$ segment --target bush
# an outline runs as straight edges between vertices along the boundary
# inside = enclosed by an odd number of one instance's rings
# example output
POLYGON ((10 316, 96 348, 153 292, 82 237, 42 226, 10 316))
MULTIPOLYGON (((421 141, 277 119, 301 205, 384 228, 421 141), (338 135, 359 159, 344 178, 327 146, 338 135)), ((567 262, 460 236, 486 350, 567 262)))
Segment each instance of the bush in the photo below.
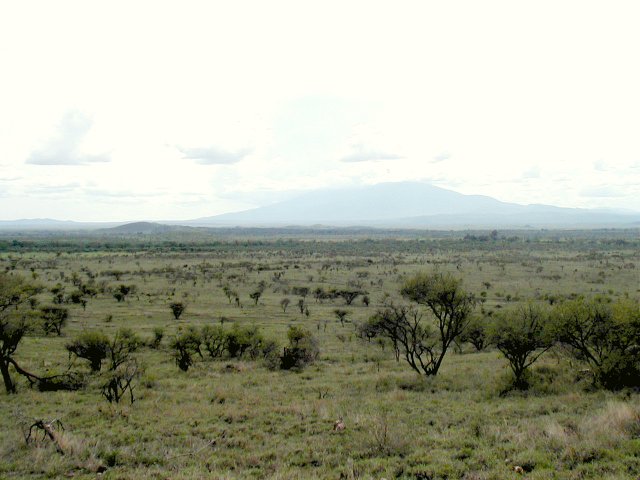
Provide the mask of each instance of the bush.
POLYGON ((161 342, 164 337, 164 329, 161 327, 155 327, 153 330, 153 337, 151 341, 149 343, 149 347, 155 349, 159 348, 161 342))
POLYGON ((284 348, 284 352, 281 358, 281 368, 286 370, 293 369, 301 369, 315 361, 319 355, 319 350, 317 341, 310 331, 302 327, 291 326, 287 334, 289 342, 289 346, 284 348))
POLYGON ((186 307, 187 306, 180 302, 174 302, 169 305, 169 309, 170 308, 175 319, 178 320, 186 308, 186 307))
POLYGON ((497 316, 492 328, 491 337, 492 341, 509 362, 510 367, 514 376, 513 386, 519 389, 524 389, 528 388, 527 374, 528 368, 546 351, 552 346, 552 340, 549 330, 549 320, 548 313, 537 304, 529 303, 514 310, 506 311, 497 316))
POLYGON ((48 306, 40 308, 40 313, 42 320, 42 328, 47 335, 54 332, 59 336, 61 335, 63 326, 65 326, 69 317, 68 309, 62 307, 52 306, 48 306))
POLYGON ((100 332, 84 332, 71 342, 65 346, 69 353, 75 355, 79 358, 88 360, 90 365, 91 371, 96 372, 100 371, 103 360, 107 357, 107 353, 109 348, 109 340, 107 336, 100 332))
POLYGON ((640 385, 640 308, 636 302, 626 299, 611 303, 597 297, 589 300, 581 298, 560 304, 553 313, 554 322, 553 326, 556 339, 565 346, 573 357, 588 364, 593 372, 595 383, 611 390, 640 385))
POLYGON ((223 356, 227 346, 227 339, 223 328, 220 326, 205 325, 201 330, 200 335, 204 348, 208 353, 211 358, 219 358, 223 356))
POLYGON ((467 327, 461 336, 461 341, 471 343, 478 352, 482 351, 489 345, 490 341, 487 329, 487 319, 479 316, 473 316, 467 327))
POLYGON ((183 371, 187 371, 193 364, 193 355, 198 354, 202 357, 202 354, 200 348, 201 339, 200 334, 194 327, 191 327, 181 334, 175 337, 171 343, 171 347, 174 351, 175 349, 174 356, 177 366, 183 371))
POLYGON ((255 360, 260 354, 264 340, 258 328, 254 326, 242 327, 235 325, 226 335, 226 346, 228 354, 231 358, 239 358, 246 355, 255 360))

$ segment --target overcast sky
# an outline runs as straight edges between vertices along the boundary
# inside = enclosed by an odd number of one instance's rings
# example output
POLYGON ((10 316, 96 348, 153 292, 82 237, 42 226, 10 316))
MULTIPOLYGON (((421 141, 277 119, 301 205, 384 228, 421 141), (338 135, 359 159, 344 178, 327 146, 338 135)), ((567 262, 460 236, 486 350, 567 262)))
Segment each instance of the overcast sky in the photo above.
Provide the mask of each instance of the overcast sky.
POLYGON ((92 221, 188 219, 258 206, 289 197, 304 190, 417 179, 468 194, 486 194, 505 201, 581 207, 607 207, 640 210, 640 64, 638 60, 640 5, 637 1, 346 1, 107 1, 18 1, 0 3, 0 220, 43 217, 92 221))

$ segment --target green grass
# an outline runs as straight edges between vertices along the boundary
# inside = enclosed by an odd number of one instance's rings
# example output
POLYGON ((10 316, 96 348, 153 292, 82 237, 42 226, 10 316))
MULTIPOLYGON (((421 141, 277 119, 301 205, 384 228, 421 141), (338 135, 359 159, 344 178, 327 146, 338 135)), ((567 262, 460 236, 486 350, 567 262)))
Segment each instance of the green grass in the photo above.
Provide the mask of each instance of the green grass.
MULTIPOLYGON (((18 395, 0 394, 0 478, 95 478, 99 466, 107 468, 102 478, 372 478, 499 479, 519 477, 511 468, 522 465, 529 479, 637 478, 640 474, 640 411, 637 393, 592 391, 574 375, 580 366, 558 355, 545 354, 535 368, 532 391, 504 393, 508 363, 495 350, 476 354, 465 344, 462 353, 449 352, 438 377, 424 379, 413 374, 404 362, 396 363, 391 350, 356 338, 354 324, 369 317, 387 294, 397 298, 400 283, 414 272, 437 268, 463 278, 465 287, 476 293, 487 290, 485 309, 504 308, 529 298, 559 295, 603 293, 615 297, 627 294, 637 299, 640 282, 639 251, 636 245, 589 242, 514 242, 494 247, 446 240, 433 240, 406 251, 402 243, 376 240, 349 246, 337 241, 323 242, 315 253, 305 242, 219 248, 195 252, 143 250, 133 253, 106 251, 67 253, 28 251, 0 253, 0 264, 51 287, 60 281, 70 294, 72 271, 88 283, 89 271, 104 292, 88 302, 87 308, 69 305, 71 318, 63 337, 30 336, 20 346, 16 357, 22 365, 39 373, 64 371, 69 365, 64 343, 85 329, 99 329, 109 334, 126 325, 150 340, 154 327, 163 327, 166 335, 159 350, 144 348, 135 354, 145 371, 137 383, 135 404, 110 405, 100 396, 97 379, 82 391, 43 393, 31 389, 20 379, 18 395), (270 371, 258 362, 229 360, 199 360, 187 373, 179 371, 167 346, 171 336, 186 326, 218 323, 223 316, 236 323, 258 325, 265 335, 284 344, 289 325, 305 325, 319 338, 321 360, 301 372, 270 371), (299 313, 296 296, 282 291, 297 286, 344 288, 351 284, 368 291, 372 304, 366 308, 359 299, 346 308, 341 300, 318 302, 308 295, 309 318, 299 313), (59 455, 48 440, 26 445, 23 433, 32 418, 60 419, 66 428, 62 433, 66 455, 59 455), (107 289, 121 283, 136 285, 138 291, 119 304, 107 289), (227 283, 240 294, 242 309, 228 302, 220 286, 227 283), (263 279, 268 287, 255 307, 248 294, 263 279), (168 305, 176 300, 188 304, 179 321, 174 320, 168 305), (339 307, 350 311, 343 327, 332 310, 339 307), (339 433, 332 429, 336 419, 343 418, 347 429, 339 433), (285 296, 293 300, 284 314, 279 302, 285 296), (116 270, 124 272, 118 281, 107 272, 116 270), (284 271, 280 281, 274 280, 274 272, 284 271)), ((72 368, 87 371, 86 361, 74 360, 72 368)), ((41 294, 42 303, 50 301, 50 292, 41 294)))

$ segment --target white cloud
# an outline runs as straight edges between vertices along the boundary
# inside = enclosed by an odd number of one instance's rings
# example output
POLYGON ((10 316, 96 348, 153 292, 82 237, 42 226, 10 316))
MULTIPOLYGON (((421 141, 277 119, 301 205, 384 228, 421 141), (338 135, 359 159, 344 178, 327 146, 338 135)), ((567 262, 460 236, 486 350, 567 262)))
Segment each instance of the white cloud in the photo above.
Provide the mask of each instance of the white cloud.
POLYGON ((3 85, 0 89, 0 163, 1 193, 0 210, 6 218, 50 216, 90 220, 122 218, 186 218, 216 214, 288 195, 286 191, 423 178, 437 179, 438 185, 523 203, 553 203, 564 206, 640 208, 640 180, 638 132, 640 128, 640 67, 631 61, 640 38, 636 23, 639 7, 632 2, 609 5, 577 1, 528 4, 498 0, 450 2, 327 2, 314 6, 292 1, 204 2, 172 3, 115 1, 102 5, 64 1, 39 3, 39 16, 24 2, 8 2, 0 8, 0 45, 11 45, 3 50, 3 85), (109 208, 108 201, 119 197, 119 209, 109 208), (65 183, 79 184, 75 189, 63 190, 65 183))
POLYGON ((87 153, 82 151, 82 143, 92 126, 92 120, 86 115, 77 111, 70 111, 65 114, 54 134, 30 154, 25 163, 39 165, 80 165, 92 163, 101 163, 110 161, 109 155, 102 153, 87 153))
POLYGON ((251 153, 251 149, 247 148, 234 151, 225 150, 215 146, 211 146, 207 147, 194 147, 190 148, 186 147, 176 147, 183 154, 182 158, 195 160, 198 163, 204 165, 220 165, 237 163, 251 153))
POLYGON ((339 161, 348 163, 357 162, 392 160, 397 160, 403 158, 402 156, 392 153, 371 149, 361 144, 351 146, 351 152, 342 157, 339 161))

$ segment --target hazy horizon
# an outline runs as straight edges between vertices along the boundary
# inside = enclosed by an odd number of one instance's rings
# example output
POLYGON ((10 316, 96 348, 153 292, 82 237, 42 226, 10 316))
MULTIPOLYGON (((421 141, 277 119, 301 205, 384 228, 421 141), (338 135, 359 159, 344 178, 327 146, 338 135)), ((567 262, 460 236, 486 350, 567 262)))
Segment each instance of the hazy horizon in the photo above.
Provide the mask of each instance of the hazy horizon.
POLYGON ((26 2, 0 5, 0 45, 5 73, 0 91, 0 220, 47 218, 90 222, 186 220, 244 210, 292 198, 306 191, 404 181, 420 181, 465 194, 485 195, 509 203, 640 211, 640 90, 640 68, 633 60, 640 33, 635 24, 640 8, 634 1, 596 4, 574 1, 525 4, 506 1, 427 3, 324 2, 316 4, 293 2, 176 3, 140 2, 26 2))

